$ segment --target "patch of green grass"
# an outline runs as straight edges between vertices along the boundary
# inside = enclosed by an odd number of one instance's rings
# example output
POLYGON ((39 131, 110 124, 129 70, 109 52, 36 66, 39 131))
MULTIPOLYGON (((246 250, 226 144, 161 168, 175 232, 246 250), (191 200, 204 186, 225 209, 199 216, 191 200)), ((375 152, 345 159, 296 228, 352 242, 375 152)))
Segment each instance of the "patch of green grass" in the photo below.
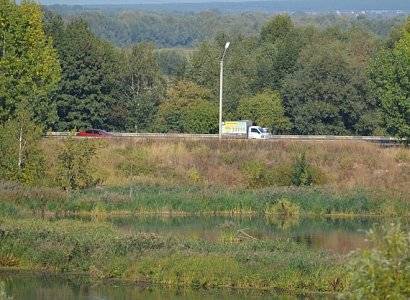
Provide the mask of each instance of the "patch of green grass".
POLYGON ((99 270, 106 276, 112 274, 108 267, 112 264, 112 260, 127 254, 134 254, 150 248, 161 248, 164 242, 154 235, 146 234, 125 235, 117 231, 114 227, 107 223, 84 222, 71 220, 67 220, 52 222, 48 221, 27 219, 21 220, 3 219, 0 223, 0 231, 2 239, 0 246, 0 257, 11 255, 19 260, 19 267, 26 268, 43 269, 73 272, 88 272, 99 270))
MULTIPOLYGON (((150 282, 173 286, 201 288, 220 287, 270 289, 277 288, 293 292, 313 291, 322 292, 340 291, 344 285, 334 287, 332 281, 344 282, 343 268, 338 260, 327 254, 311 250, 304 245, 283 239, 271 240, 242 240, 235 243, 191 239, 187 237, 181 238, 167 238, 156 235, 142 233, 126 234, 104 222, 89 222, 70 220, 50 221, 27 219, 23 220, 1 219, 0 224, 0 233, 2 241, 0 245, 0 257, 11 257, 15 268, 44 270, 64 273, 71 272, 88 274, 95 278, 118 278, 126 280, 150 282)), ((8 267, 10 263, 4 263, 1 267, 8 267)), ((3 259, 0 262, 12 261, 3 259)))
POLYGON ((292 203, 299 207, 300 214, 314 214, 319 215, 336 214, 402 216, 410 211, 409 202, 403 198, 391 198, 382 192, 359 189, 338 191, 330 188, 321 187, 274 187, 256 190, 241 189, 235 190, 230 190, 219 188, 205 188, 198 186, 178 186, 136 185, 120 187, 93 188, 81 191, 74 191, 66 193, 54 189, 38 188, 32 188, 16 185, 9 186, 0 184, 0 200, 4 203, 0 207, 0 212, 6 215, 13 214, 15 210, 30 210, 35 212, 78 213, 105 212, 103 214, 120 213, 199 214, 265 214, 266 208, 276 203, 283 198, 292 199, 292 203))
POLYGON ((299 207, 300 214, 328 215, 333 214, 358 215, 405 216, 410 213, 410 204, 405 198, 392 197, 382 191, 361 189, 345 190, 339 190, 323 187, 276 187, 254 190, 245 189, 229 190, 218 187, 184 186, 133 185, 127 187, 93 188, 82 191, 62 192, 56 189, 44 188, 32 188, 19 185, 2 183, 0 187, 0 215, 8 216, 17 214, 21 211, 39 213, 43 214, 49 212, 58 214, 75 213, 83 213, 90 214, 97 211, 99 215, 106 214, 124 213, 133 214, 147 213, 170 214, 265 214, 266 208, 284 198, 291 199, 293 204, 299 207))

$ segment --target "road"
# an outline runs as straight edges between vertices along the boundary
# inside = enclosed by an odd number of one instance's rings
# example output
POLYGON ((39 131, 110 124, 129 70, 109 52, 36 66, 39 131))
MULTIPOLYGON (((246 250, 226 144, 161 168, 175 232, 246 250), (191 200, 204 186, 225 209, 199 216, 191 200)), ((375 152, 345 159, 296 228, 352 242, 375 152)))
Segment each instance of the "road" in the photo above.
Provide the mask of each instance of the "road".
MULTIPOLYGON (((400 140, 392 137, 374 136, 347 136, 325 135, 272 135, 268 140, 302 141, 364 141, 388 145, 399 144, 400 140)), ((112 134, 114 138, 140 138, 163 139, 218 139, 218 134, 191 134, 169 133, 120 133, 116 132, 112 134)), ((52 138, 64 138, 69 136, 71 132, 48 132, 45 137, 52 138)), ((233 138, 226 137, 226 139, 235 139, 233 138)))

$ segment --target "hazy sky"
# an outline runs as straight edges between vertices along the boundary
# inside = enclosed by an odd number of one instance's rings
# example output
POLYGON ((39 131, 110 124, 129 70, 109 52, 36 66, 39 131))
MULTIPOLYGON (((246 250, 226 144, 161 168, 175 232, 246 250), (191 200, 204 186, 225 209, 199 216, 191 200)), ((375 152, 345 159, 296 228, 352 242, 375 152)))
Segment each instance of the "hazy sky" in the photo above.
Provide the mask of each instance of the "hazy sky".
MULTIPOLYGON (((353 10, 357 11, 368 10, 388 10, 393 11, 395 10, 410 11, 410 0, 119 0, 115 1, 105 0, 38 0, 43 4, 47 5, 54 4, 79 5, 108 5, 141 4, 151 4, 178 3, 192 3, 195 7, 198 3, 223 2, 243 2, 266 1, 264 5, 260 5, 262 10, 267 4, 270 8, 270 10, 285 11, 287 10, 292 11, 332 11, 339 10, 346 11, 353 10)), ((222 8, 226 9, 229 5, 217 4, 209 5, 209 9, 215 9, 222 8)), ((258 10, 258 3, 253 4, 246 8, 250 11, 254 11, 258 10)), ((176 10, 180 9, 177 4, 171 8, 176 10)), ((201 9, 206 9, 206 6, 201 5, 201 9)), ((156 6, 151 9, 157 9, 160 7, 156 6)))
MULTIPOLYGON (((133 4, 138 4, 142 3, 146 4, 165 3, 186 3, 209 2, 239 2, 258 1, 262 0, 120 0, 116 1, 104 0, 39 0, 39 2, 46 5, 53 4, 81 5, 93 5, 98 4, 96 5, 106 4, 110 5, 133 4)), ((272 0, 273 2, 278 1, 288 1, 286 0, 272 0)))

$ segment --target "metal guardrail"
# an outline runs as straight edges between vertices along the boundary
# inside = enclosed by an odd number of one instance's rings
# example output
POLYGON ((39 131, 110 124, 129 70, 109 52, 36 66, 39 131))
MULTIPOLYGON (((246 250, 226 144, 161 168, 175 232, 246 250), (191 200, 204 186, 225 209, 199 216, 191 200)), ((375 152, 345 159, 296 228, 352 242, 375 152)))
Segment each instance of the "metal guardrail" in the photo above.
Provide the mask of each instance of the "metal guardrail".
MULTIPOLYGON (((110 132, 111 136, 109 137, 118 138, 164 138, 162 139, 171 138, 176 138, 197 139, 205 139, 218 138, 218 134, 191 134, 169 133, 128 133, 114 132, 110 132)), ((50 138, 62 138, 70 136, 71 132, 47 132, 45 137, 50 138)))
MULTIPOLYGON (((397 144, 401 142, 401 140, 393 137, 373 136, 347 136, 325 135, 271 135, 267 140, 285 140, 308 141, 365 141, 383 144, 397 144)), ((192 134, 170 133, 126 133, 115 132, 111 133, 113 138, 142 138, 165 139, 218 139, 218 134, 192 134)), ((46 138, 64 138, 70 136, 70 132, 46 132, 46 138)), ((225 139, 239 139, 236 137, 232 137, 226 136, 225 139)))

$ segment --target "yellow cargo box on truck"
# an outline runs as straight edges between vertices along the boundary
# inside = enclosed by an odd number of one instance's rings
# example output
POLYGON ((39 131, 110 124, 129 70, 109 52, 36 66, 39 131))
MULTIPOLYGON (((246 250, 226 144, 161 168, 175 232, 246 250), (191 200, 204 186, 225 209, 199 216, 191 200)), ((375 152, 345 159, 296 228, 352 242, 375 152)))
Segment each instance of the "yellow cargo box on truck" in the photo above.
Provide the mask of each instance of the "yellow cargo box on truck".
POLYGON ((229 121, 223 122, 222 129, 222 135, 226 137, 235 138, 259 139, 265 139, 270 135, 266 133, 264 129, 259 126, 252 126, 252 121, 246 120, 242 120, 240 121, 229 121))

